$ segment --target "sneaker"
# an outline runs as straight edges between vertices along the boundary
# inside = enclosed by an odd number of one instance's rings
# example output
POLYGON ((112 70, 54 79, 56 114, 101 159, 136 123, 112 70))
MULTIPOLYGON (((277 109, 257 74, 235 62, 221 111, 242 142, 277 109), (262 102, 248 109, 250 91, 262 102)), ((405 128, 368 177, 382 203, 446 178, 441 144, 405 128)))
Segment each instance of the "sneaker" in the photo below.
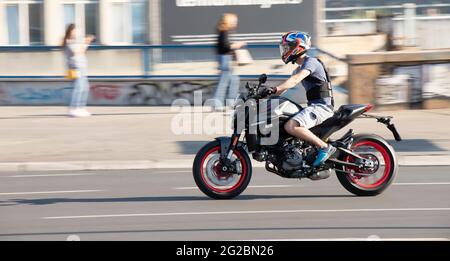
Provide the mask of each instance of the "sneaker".
POLYGON ((84 108, 82 109, 80 109, 80 113, 81 113, 83 117, 87 117, 92 116, 92 114, 84 108))
POLYGON ((321 148, 318 153, 316 158, 313 164, 313 167, 317 167, 321 165, 323 163, 332 155, 336 152, 336 148, 329 144, 326 148, 321 148))
POLYGON ((70 109, 68 113, 68 116, 71 117, 78 117, 80 110, 81 109, 70 109))
POLYGON ((92 115, 87 111, 88 110, 83 109, 71 109, 69 112, 69 116, 72 117, 88 117, 92 115))

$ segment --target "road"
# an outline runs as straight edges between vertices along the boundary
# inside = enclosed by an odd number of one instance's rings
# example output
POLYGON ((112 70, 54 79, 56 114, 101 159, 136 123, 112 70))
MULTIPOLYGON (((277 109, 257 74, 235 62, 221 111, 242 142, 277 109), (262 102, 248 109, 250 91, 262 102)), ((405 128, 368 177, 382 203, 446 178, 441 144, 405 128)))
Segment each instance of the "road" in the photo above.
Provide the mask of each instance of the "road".
POLYGON ((287 180, 268 173, 261 169, 255 169, 250 186, 241 196, 233 200, 221 201, 209 199, 196 189, 189 169, 174 169, 68 172, 0 172, 0 240, 127 240, 307 240, 374 239, 448 240, 450 236, 450 167, 401 167, 395 183, 379 197, 356 197, 347 192, 338 182, 335 176, 323 181, 297 180, 287 180))

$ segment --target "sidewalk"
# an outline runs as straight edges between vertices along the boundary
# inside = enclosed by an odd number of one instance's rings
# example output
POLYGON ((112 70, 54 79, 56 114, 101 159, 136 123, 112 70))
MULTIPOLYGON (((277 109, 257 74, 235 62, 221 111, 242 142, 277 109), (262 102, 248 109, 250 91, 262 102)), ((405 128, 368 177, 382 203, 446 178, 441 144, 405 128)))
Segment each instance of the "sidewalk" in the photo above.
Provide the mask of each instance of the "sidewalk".
MULTIPOLYGON (((91 107, 92 118, 67 118, 65 107, 0 107, 0 171, 33 170, 131 169, 152 168, 169 168, 190 167, 196 152, 202 145, 217 136, 227 135, 223 133, 213 133, 209 135, 192 134, 186 135, 174 135, 171 129, 172 118, 180 114, 169 107, 91 107)), ((448 135, 450 127, 450 109, 443 110, 417 110, 373 113, 394 116, 394 121, 404 141, 397 143, 385 126, 370 119, 357 120, 334 136, 337 137, 349 128, 353 128, 358 133, 368 132, 378 134, 388 139, 394 145, 401 165, 450 165, 450 139, 448 135)), ((203 120, 208 117, 220 122, 226 119, 228 113, 204 113, 203 120)))

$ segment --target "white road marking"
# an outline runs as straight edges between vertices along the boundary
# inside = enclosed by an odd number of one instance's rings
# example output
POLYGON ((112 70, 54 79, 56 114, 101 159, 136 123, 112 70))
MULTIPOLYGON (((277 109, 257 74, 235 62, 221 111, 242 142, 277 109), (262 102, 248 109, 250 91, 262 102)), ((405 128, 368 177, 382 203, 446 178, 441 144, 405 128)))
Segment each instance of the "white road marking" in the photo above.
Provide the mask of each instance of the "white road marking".
POLYGON ((320 213, 343 212, 377 212, 400 211, 450 211, 450 208, 394 208, 388 209, 383 209, 320 209, 298 210, 266 210, 244 211, 229 211, 207 212, 183 212, 161 213, 152 213, 120 214, 98 215, 89 215, 69 216, 65 216, 43 217, 43 219, 71 219, 94 218, 124 217, 163 216, 177 216, 200 215, 219 215, 242 214, 269 214, 292 213, 320 213))
POLYGON ((450 239, 448 238, 375 238, 377 239, 366 238, 362 237, 364 238, 305 238, 283 239, 262 239, 240 240, 237 241, 449 241, 450 239))
POLYGON ((192 173, 192 171, 190 170, 173 170, 169 171, 163 170, 165 171, 158 171, 154 173, 156 174, 160 174, 175 173, 192 173))
POLYGON ((29 192, 16 192, 0 193, 0 196, 11 195, 25 195, 42 194, 57 194, 76 193, 83 193, 96 192, 100 192, 105 190, 70 190, 68 191, 47 191, 29 192))
POLYGON ((429 182, 427 183, 393 183, 393 185, 450 185, 450 182, 429 182))
MULTIPOLYGON (((252 186, 248 186, 248 188, 281 188, 296 187, 300 187, 300 185, 254 185, 252 186)), ((195 190, 199 188, 197 187, 177 187, 173 189, 180 190, 195 190)))
MULTIPOLYGON (((450 182, 430 182, 426 183, 392 183, 392 185, 402 185, 406 186, 423 185, 450 185, 450 182)), ((248 188, 285 188, 296 187, 300 187, 303 185, 255 185, 253 186, 248 186, 248 188)), ((180 190, 195 190, 199 188, 195 187, 177 187, 173 189, 180 190)))
POLYGON ((51 174, 33 175, 17 175, 7 176, 5 177, 14 178, 19 178, 36 177, 53 177, 70 176, 85 176, 94 175, 94 173, 75 173, 71 174, 51 174))
POLYGON ((247 186, 250 188, 277 188, 294 187, 300 187, 300 185, 254 185, 252 186, 247 186))

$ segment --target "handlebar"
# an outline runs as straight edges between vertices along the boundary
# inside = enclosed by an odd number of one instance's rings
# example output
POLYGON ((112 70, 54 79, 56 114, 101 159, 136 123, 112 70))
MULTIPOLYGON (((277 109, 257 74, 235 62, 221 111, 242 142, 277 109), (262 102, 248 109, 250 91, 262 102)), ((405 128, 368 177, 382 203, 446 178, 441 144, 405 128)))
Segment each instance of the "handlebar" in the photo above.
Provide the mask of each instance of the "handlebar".
MULTIPOLYGON (((251 87, 247 81, 246 86, 246 87, 248 91, 247 99, 252 98, 257 99, 261 99, 267 97, 267 90, 269 87, 262 86, 267 80, 267 75, 265 74, 261 74, 258 80, 259 80, 258 84, 251 87), (264 87, 262 90, 261 87, 264 87)), ((269 95, 271 94, 270 92, 269 95)))
POLYGON ((271 92, 268 92, 269 88, 270 90, 271 88, 267 86, 256 85, 253 87, 248 86, 248 82, 247 84, 248 93, 247 95, 247 99, 253 98, 256 99, 260 99, 265 98, 274 93, 271 92))

